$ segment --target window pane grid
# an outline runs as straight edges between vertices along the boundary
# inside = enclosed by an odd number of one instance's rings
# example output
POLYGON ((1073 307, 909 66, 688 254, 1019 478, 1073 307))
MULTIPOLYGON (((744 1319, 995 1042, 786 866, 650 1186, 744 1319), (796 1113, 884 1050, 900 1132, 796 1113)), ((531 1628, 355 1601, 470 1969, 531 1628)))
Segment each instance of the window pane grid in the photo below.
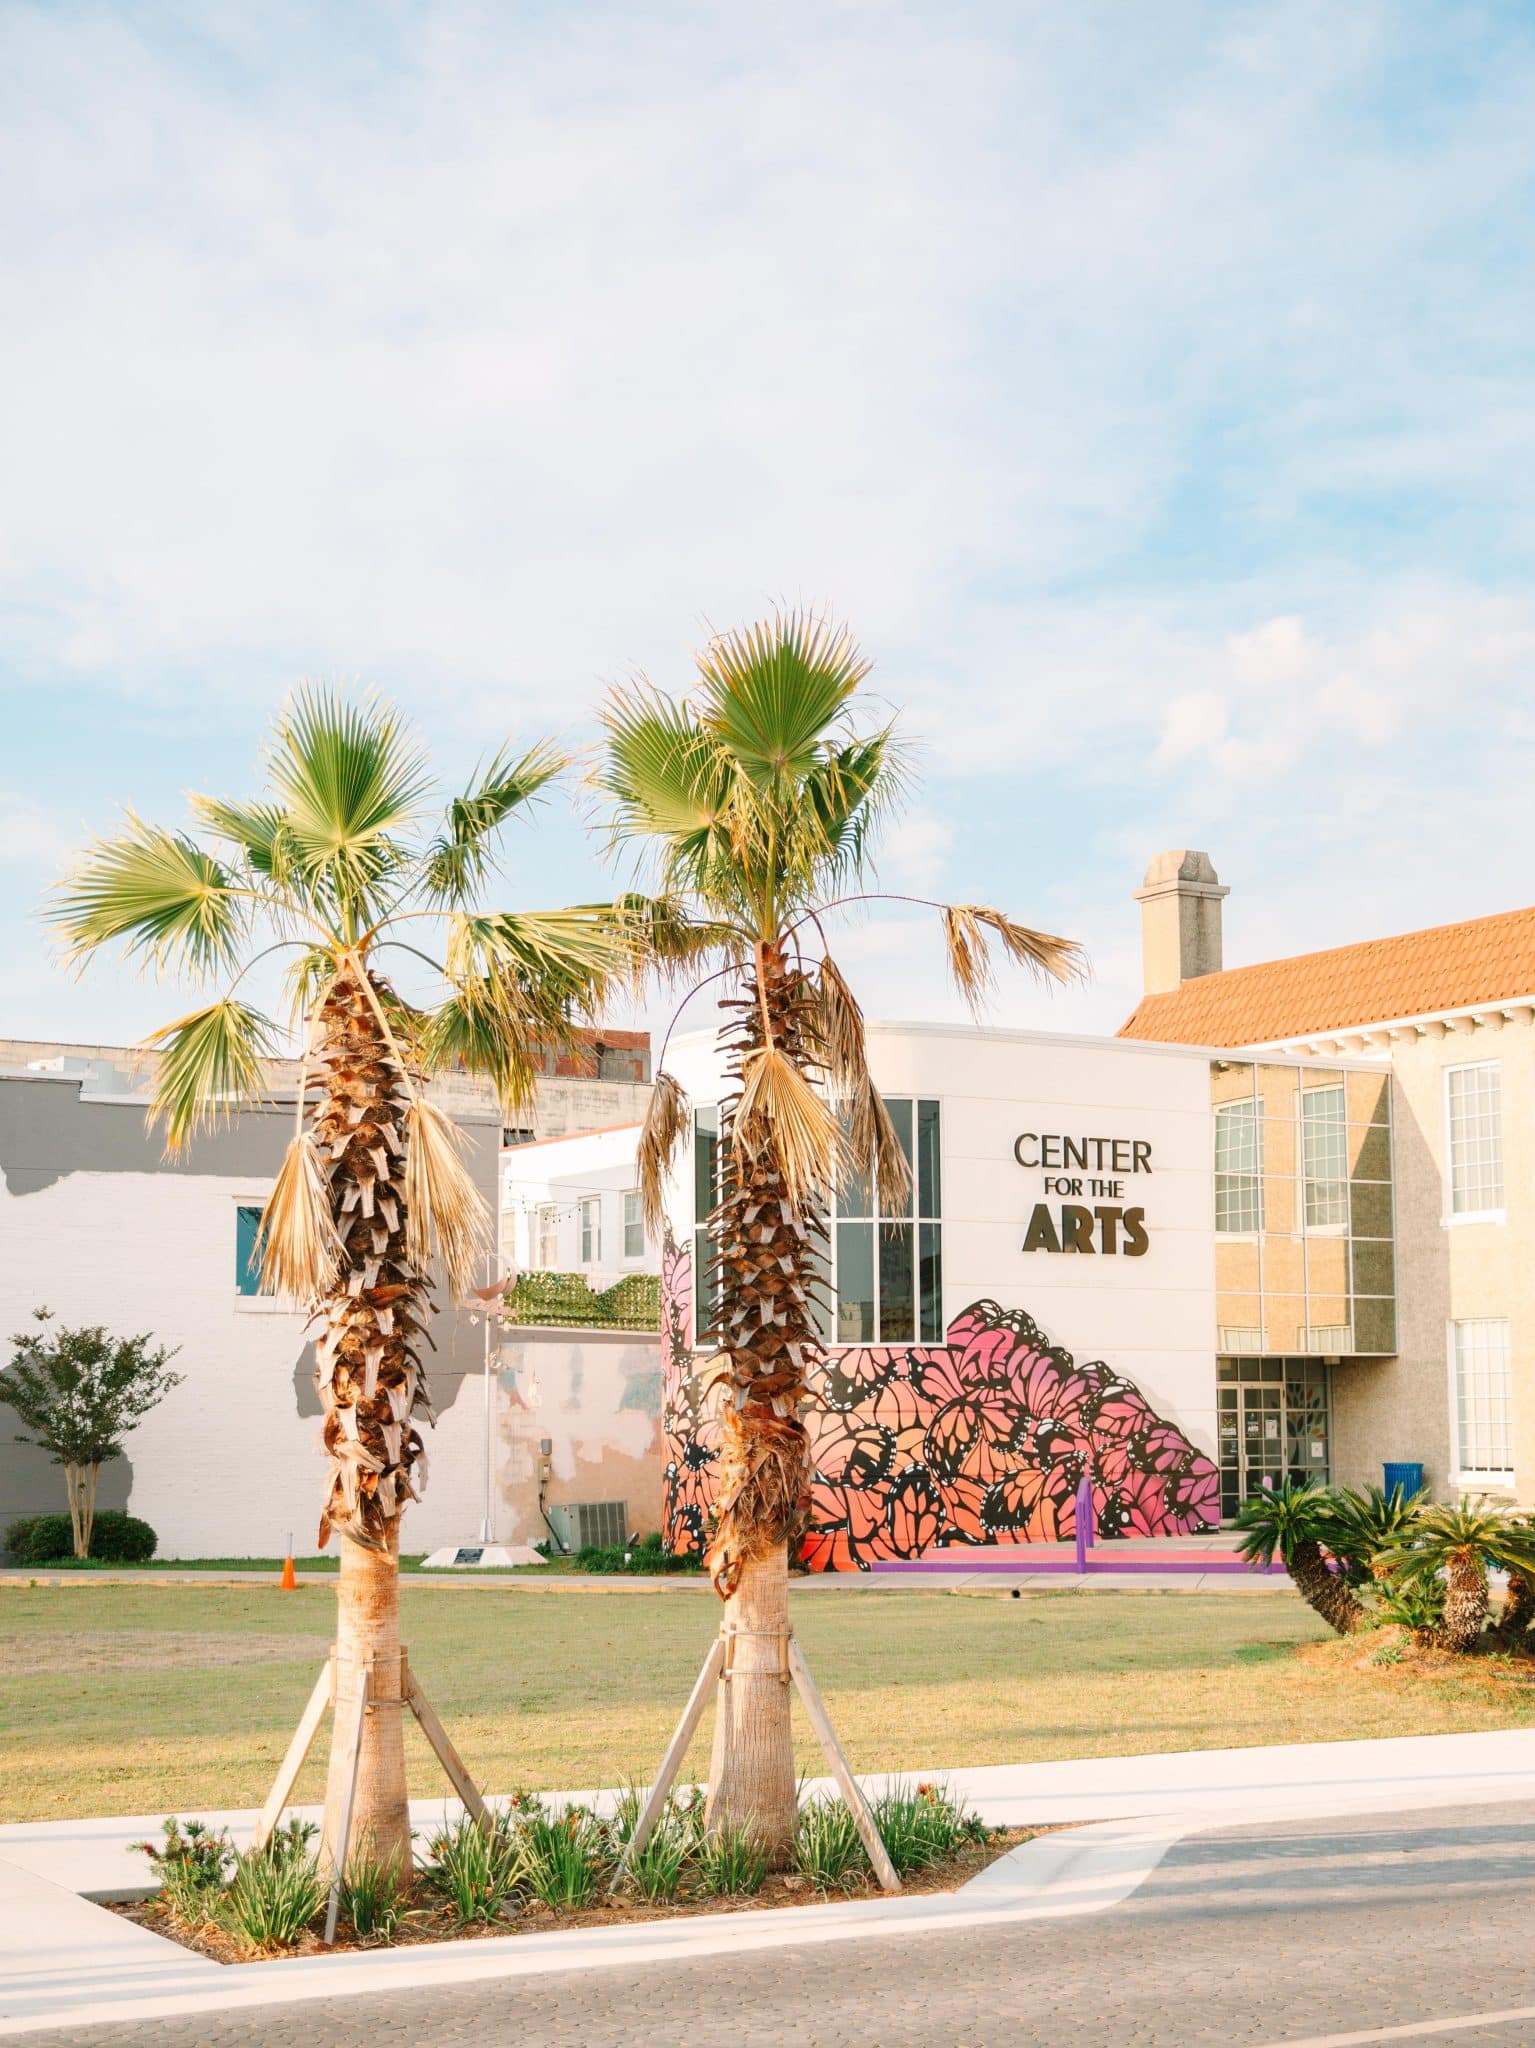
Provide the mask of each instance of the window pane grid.
POLYGON ((1502 1209, 1504 1200, 1501 1131, 1501 1076, 1499 1063, 1493 1062, 1451 1070, 1447 1076, 1448 1132, 1452 1212, 1459 1214, 1502 1209))
POLYGON ((1247 1100, 1218 1105, 1215 1122, 1215 1190, 1216 1230, 1227 1233, 1254 1233, 1262 1229, 1262 1134, 1255 1101, 1247 1100))
POLYGON ((1510 1362, 1507 1320, 1480 1319, 1453 1324, 1453 1340, 1458 1464, 1462 1473, 1499 1474, 1510 1471, 1513 1465, 1510 1362))
POLYGON ((1302 1119, 1305 1225, 1311 1228, 1347 1225, 1349 1212, 1348 1191, 1347 1132, 1344 1087, 1340 1084, 1305 1090, 1302 1095, 1302 1119))

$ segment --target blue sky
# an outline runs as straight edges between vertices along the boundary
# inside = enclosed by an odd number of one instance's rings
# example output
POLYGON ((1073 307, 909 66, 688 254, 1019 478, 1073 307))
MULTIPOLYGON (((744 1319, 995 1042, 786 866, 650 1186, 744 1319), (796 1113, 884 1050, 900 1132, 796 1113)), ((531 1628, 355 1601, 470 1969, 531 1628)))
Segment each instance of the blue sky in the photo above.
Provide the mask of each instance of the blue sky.
MULTIPOLYGON (((64 856, 123 805, 176 820, 187 788, 245 793, 269 712, 303 675, 362 677, 396 697, 430 734, 449 780, 509 732, 582 737, 604 684, 639 670, 677 687, 708 628, 754 618, 775 601, 826 603, 850 620, 923 750, 923 786, 883 862, 890 886, 992 901, 1087 942, 1096 978, 1063 998, 1008 982, 999 1021, 1112 1029, 1138 992, 1135 883, 1161 846, 1207 847, 1226 882, 1228 963, 1535 901, 1535 593, 1535 13, 1475 4, 782 4, 579 6, 31 6, 0 0, 0 677, 7 743, 0 755, 0 1035, 130 1039, 174 1012, 175 994, 101 967, 76 984, 50 960, 39 899, 64 856)), ((876 1014, 952 1015, 930 932, 897 915, 849 932, 842 948, 876 1014)), ((557 807, 511 842, 508 902, 585 899, 605 885, 584 828, 557 807)))

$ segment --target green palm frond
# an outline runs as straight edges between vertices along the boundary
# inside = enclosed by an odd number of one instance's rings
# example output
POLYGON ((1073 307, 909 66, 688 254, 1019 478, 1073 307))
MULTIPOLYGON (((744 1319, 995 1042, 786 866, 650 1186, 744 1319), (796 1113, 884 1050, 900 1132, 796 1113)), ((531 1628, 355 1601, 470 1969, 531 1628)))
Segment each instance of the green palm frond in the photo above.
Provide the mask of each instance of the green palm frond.
POLYGON ((1303 1545, 1322 1545, 1332 1549, 1341 1538, 1336 1505, 1331 1493, 1308 1480, 1295 1482, 1285 1479, 1277 1489, 1261 1491, 1242 1504, 1235 1519, 1242 1536, 1238 1553, 1249 1562, 1269 1566, 1277 1553, 1283 1562, 1290 1565, 1303 1545))
POLYGON ((1396 1583, 1409 1587, 1435 1578, 1459 1561, 1535 1575, 1535 1532, 1523 1516, 1481 1498, 1467 1498, 1456 1504, 1429 1504, 1418 1507, 1408 1528, 1378 1553, 1378 1562, 1396 1583))
POLYGON ((529 802, 566 764, 567 757, 557 748, 543 742, 519 756, 503 748, 463 794, 452 801, 442 831, 429 850, 424 879, 429 893, 447 906, 463 907, 492 871, 494 840, 511 813, 529 802))
POLYGON ((640 839, 659 842, 663 867, 663 887, 694 883, 717 860, 729 854, 728 812, 732 791, 731 763, 725 752, 685 706, 642 684, 613 692, 601 715, 608 739, 594 781, 612 801, 610 831, 615 844, 640 839))
POLYGON ((238 1109, 263 1099, 267 1093, 265 1062, 278 1052, 278 1036, 270 1021, 252 1008, 228 997, 162 1028, 145 1043, 159 1055, 149 1121, 164 1124, 168 1153, 181 1152, 196 1133, 230 1119, 238 1109))
POLYGON ((247 927, 244 897, 227 869, 186 835, 148 825, 129 812, 127 829, 116 837, 95 842, 57 887, 58 930, 72 959, 80 960, 104 944, 123 939, 126 954, 156 969, 176 967, 198 976, 234 963, 247 927))
POLYGON ((832 887, 862 873, 873 838, 904 801, 907 781, 906 753, 890 725, 880 731, 845 744, 818 761, 805 776, 801 788, 800 821, 808 844, 814 849, 818 874, 832 887))
POLYGON ((545 1018, 539 1007, 518 1001, 508 985, 485 976, 460 982, 449 997, 421 1017, 413 1035, 415 1051, 428 1072, 458 1067, 491 1080, 503 1109, 511 1113, 531 1105, 535 1094, 542 1054, 569 1042, 570 1029, 562 1017, 545 1018))
POLYGON ((351 925, 373 903, 378 884, 406 864, 411 851, 401 838, 418 813, 430 783, 424 755, 395 710, 370 695, 306 687, 296 694, 277 721, 268 765, 270 782, 281 802, 298 860, 311 884, 331 894, 351 925))
POLYGON ((283 809, 278 805, 262 803, 239 804, 194 793, 188 798, 195 814, 213 836, 241 851, 252 871, 283 886, 291 880, 295 869, 296 850, 283 809))
POLYGON ((699 661, 698 721, 754 785, 798 783, 824 759, 827 731, 871 668, 847 633, 822 615, 795 613, 714 638, 699 661))
POLYGON ((628 937, 633 956, 633 973, 641 977, 648 973, 668 981, 693 969, 701 962, 721 953, 743 957, 750 951, 750 935, 733 922, 694 915, 682 897, 670 894, 647 896, 632 891, 616 898, 612 910, 628 937))
POLYGON ((594 1008, 630 964, 635 948, 630 929, 609 904, 592 904, 540 912, 459 914, 448 920, 445 960, 449 977, 455 982, 485 975, 520 986, 546 1004, 584 1013, 594 1008))

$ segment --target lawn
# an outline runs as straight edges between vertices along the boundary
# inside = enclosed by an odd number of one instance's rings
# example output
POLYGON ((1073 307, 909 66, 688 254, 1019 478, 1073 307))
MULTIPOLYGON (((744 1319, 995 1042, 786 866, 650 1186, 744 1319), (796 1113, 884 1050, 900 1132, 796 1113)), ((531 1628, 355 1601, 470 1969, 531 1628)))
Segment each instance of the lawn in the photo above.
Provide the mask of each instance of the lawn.
MULTIPOLYGON (((1007 1597, 815 1588, 794 1596, 794 1625, 858 1769, 934 1770, 964 1764, 1463 1730, 1535 1723, 1535 1692, 1490 1685, 1485 1676, 1419 1677, 1296 1656, 1296 1647, 1323 1639, 1321 1624, 1293 1597, 1066 1593, 1007 1597)), ((259 1804, 330 1641, 334 1592, 320 1579, 285 1594, 272 1587, 149 1583, 0 1589, 0 1820, 259 1804)), ((716 1624, 718 1605, 705 1590, 442 1588, 405 1585, 401 1602, 412 1663, 478 1779, 487 1789, 581 1787, 647 1774, 655 1765, 716 1624)), ((441 1781, 411 1725, 413 1787, 434 1792, 441 1781)), ((799 1750, 806 1769, 822 1768, 807 1726, 799 1750)), ((313 1761, 299 1795, 318 1797, 322 1775, 313 1761)))

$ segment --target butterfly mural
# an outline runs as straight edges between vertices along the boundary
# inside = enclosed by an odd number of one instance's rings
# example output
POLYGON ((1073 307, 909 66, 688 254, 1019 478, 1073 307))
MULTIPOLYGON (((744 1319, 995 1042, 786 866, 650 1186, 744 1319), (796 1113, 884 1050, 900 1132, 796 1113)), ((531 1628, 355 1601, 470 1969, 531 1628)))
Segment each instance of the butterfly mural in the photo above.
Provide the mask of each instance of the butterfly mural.
MULTIPOLYGON (((801 1558, 811 1571, 869 1570, 873 1563, 950 1547, 1069 1540, 1075 1536, 1077 1490, 1084 1473, 1091 1479, 1097 1533, 1106 1538, 1188 1534, 1212 1529, 1220 1520, 1217 1467, 1172 1423, 1158 1415, 1135 1386, 1101 1362, 1081 1364, 1047 1338, 1028 1314, 982 1300, 953 1319, 945 1345, 862 1347, 831 1352, 811 1382, 816 1401, 807 1418, 815 1464, 811 1520, 801 1558)), ((691 1265, 687 1248, 669 1244, 662 1263, 665 1461, 662 1529, 669 1550, 700 1554, 706 1545, 719 1436, 699 1397, 690 1342, 691 1265)))

